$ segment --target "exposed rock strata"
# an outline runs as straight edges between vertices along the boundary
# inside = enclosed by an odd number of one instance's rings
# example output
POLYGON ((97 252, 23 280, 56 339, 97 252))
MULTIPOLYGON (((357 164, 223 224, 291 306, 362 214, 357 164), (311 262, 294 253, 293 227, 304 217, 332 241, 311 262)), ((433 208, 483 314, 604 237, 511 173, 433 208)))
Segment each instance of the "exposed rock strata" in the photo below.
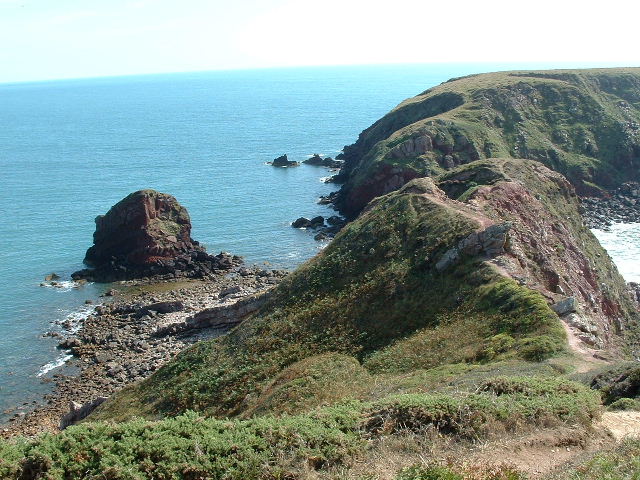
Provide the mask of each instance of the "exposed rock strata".
MULTIPOLYGON (((592 347, 601 348, 619 343, 621 334, 634 329, 638 318, 637 306, 627 286, 608 256, 583 222, 579 214, 580 202, 573 188, 563 176, 535 162, 522 160, 488 159, 452 171, 438 178, 438 185, 448 196, 485 217, 481 222, 483 229, 461 240, 441 257, 437 265, 443 270, 467 255, 484 255, 502 271, 522 284, 540 292, 547 298, 556 312, 575 332, 579 339, 592 347)), ((401 191, 411 189, 414 182, 425 182, 421 179, 408 184, 401 191)))
POLYGON ((240 258, 229 254, 209 255, 199 243, 191 238, 191 222, 187 211, 173 196, 151 190, 141 190, 131 194, 112 207, 107 213, 96 218, 96 230, 94 234, 94 245, 88 249, 85 258, 85 263, 91 267, 74 273, 72 277, 77 280, 82 279, 104 282, 152 277, 156 279, 189 278, 202 278, 227 271, 242 263, 240 258))

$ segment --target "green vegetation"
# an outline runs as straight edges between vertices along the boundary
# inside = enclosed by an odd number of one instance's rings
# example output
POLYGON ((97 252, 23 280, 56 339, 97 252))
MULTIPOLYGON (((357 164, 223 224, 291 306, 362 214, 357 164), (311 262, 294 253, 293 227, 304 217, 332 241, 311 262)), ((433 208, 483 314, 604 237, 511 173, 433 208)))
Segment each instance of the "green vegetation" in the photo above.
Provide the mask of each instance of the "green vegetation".
POLYGON ((605 405, 609 405, 609 408, 615 410, 639 409, 640 403, 640 366, 635 362, 628 362, 613 366, 595 375, 590 381, 590 386, 600 391, 605 405))
POLYGON ((588 461, 576 467, 553 476, 553 480, 634 480, 640 478, 640 439, 627 439, 613 449, 602 452, 596 455, 588 461))
POLYGON ((640 149, 640 138, 637 133, 640 120, 640 68, 503 72, 468 76, 446 82, 404 102, 360 134, 355 144, 345 148, 346 167, 342 173, 345 183, 339 203, 340 209, 354 217, 372 197, 366 195, 366 190, 375 191, 373 179, 389 165, 414 172, 417 176, 436 175, 454 166, 485 158, 506 157, 538 160, 567 177, 581 193, 597 194, 603 189, 614 187, 625 181, 638 180, 638 153, 640 149), (426 148, 413 148, 411 140, 426 135, 430 140, 426 148), (404 144, 409 146, 397 153, 404 144))
POLYGON ((246 420, 222 420, 203 417, 193 412, 156 422, 150 422, 139 419, 120 424, 96 422, 71 427, 58 435, 46 435, 29 442, 0 442, 0 478, 45 478, 53 480, 72 478, 130 479, 218 479, 299 478, 295 473, 309 469, 324 469, 347 462, 355 456, 366 454, 371 439, 401 431, 425 432, 431 429, 460 439, 489 437, 499 430, 513 430, 525 425, 548 424, 551 419, 571 424, 587 422, 599 412, 598 394, 578 384, 558 379, 537 380, 521 378, 511 380, 509 391, 496 391, 493 385, 500 384, 501 379, 489 380, 478 388, 479 392, 464 395, 418 394, 393 396, 376 402, 349 402, 313 410, 305 414, 259 417, 246 420))
POLYGON ((416 465, 403 469, 398 475, 395 480, 497 480, 525 480, 527 477, 513 468, 506 466, 489 467, 481 466, 467 466, 443 465, 434 463, 429 465, 416 465))
POLYGON ((337 366, 357 373, 358 361, 373 373, 398 372, 453 363, 486 361, 512 357, 540 361, 564 349, 565 334, 557 318, 541 295, 505 277, 479 258, 469 258, 440 273, 433 265, 453 245, 478 229, 478 222, 464 212, 416 193, 398 192, 378 200, 372 209, 345 228, 324 251, 288 277, 278 286, 269 303, 258 314, 225 337, 193 346, 141 384, 126 389, 99 409, 95 418, 123 420, 137 414, 156 419, 158 415, 176 414, 191 409, 213 415, 237 415, 260 411, 276 399, 283 411, 296 412, 321 403, 320 398, 337 400, 354 374, 330 374, 335 365, 301 364, 305 374, 289 381, 285 370, 301 361, 327 352, 351 357, 351 367, 337 366), (312 372, 318 368, 324 378, 336 377, 330 388, 312 372), (457 337, 460 348, 453 350, 448 342, 457 337))

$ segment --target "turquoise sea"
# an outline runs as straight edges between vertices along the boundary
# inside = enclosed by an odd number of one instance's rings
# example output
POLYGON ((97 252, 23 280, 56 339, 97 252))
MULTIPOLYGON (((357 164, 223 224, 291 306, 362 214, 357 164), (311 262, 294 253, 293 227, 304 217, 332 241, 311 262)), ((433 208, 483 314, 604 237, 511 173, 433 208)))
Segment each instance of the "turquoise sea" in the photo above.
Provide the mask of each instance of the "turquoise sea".
POLYGON ((65 280, 82 265, 83 255, 91 243, 95 217, 132 191, 150 187, 173 195, 189 210, 194 227, 192 235, 212 252, 227 251, 244 256, 249 263, 267 262, 276 267, 292 268, 316 253, 321 247, 308 232, 291 229, 290 222, 299 216, 329 215, 332 211, 315 203, 319 196, 336 189, 320 180, 329 174, 324 168, 305 166, 282 170, 264 164, 285 152, 291 159, 302 160, 314 153, 334 156, 364 129, 404 99, 452 77, 474 73, 517 68, 542 68, 554 65, 415 65, 305 68, 179 74, 8 84, 0 84, 0 212, 3 220, 0 235, 0 423, 7 420, 16 407, 36 401, 52 387, 45 379, 65 368, 52 368, 66 359, 56 348, 57 340, 41 336, 47 331, 60 329, 58 322, 88 314, 84 300, 98 300, 106 285, 58 288, 40 287, 45 275, 54 271, 65 280))

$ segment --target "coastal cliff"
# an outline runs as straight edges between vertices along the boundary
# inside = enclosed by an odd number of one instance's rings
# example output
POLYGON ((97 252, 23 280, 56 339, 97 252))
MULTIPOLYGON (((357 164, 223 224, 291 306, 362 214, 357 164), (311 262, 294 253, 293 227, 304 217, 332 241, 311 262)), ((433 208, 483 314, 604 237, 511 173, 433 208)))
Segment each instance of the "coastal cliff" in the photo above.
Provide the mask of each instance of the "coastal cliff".
POLYGON ((635 68, 613 69, 535 71, 519 71, 482 74, 453 79, 405 101, 361 133, 356 143, 345 147, 342 157, 345 162, 337 180, 344 183, 335 204, 343 214, 353 219, 371 199, 394 190, 413 178, 436 175, 472 161, 494 157, 511 157, 537 160, 564 175, 581 195, 601 195, 625 182, 640 180, 640 69, 635 68))
MULTIPOLYGON (((640 413, 604 409, 635 408, 640 402, 637 359, 640 354, 640 311, 638 290, 627 284, 585 223, 579 194, 606 194, 607 189, 638 178, 638 147, 634 125, 640 93, 640 69, 491 73, 453 80, 406 101, 362 133, 355 145, 345 148, 337 206, 352 219, 320 253, 286 276, 236 269, 224 282, 245 277, 243 288, 225 283, 197 312, 197 298, 188 297, 191 313, 158 314, 158 302, 115 306, 91 321, 75 347, 81 358, 102 357, 103 338, 113 338, 103 324, 111 315, 127 334, 117 348, 129 348, 129 329, 148 334, 148 344, 189 345, 172 359, 160 358, 150 372, 135 364, 136 382, 110 382, 112 395, 79 424, 30 442, 0 442, 0 474, 12 478, 73 478, 91 475, 119 478, 308 479, 353 478, 409 480, 431 479, 519 479, 553 473, 555 478, 573 478, 573 465, 614 444, 614 435, 640 433, 640 413), (234 329, 219 337, 219 326, 234 329)), ((179 210, 172 209, 171 228, 151 228, 161 232, 160 248, 142 251, 183 255, 172 247, 180 243, 197 250, 179 210)), ((95 248, 86 254, 91 262, 119 242, 119 236, 96 234, 95 248)), ((626 456, 640 453, 640 441, 619 446, 626 456)), ((103 368, 117 376, 121 366, 111 359, 103 368)), ((580 472, 596 468, 587 463, 580 472)))
MULTIPOLYGON (((626 285, 604 251, 580 219, 577 198, 571 185, 559 174, 534 161, 493 159, 466 165, 436 179, 425 178, 412 181, 398 191, 374 200, 357 219, 346 226, 323 252, 283 280, 260 311, 224 338, 196 345, 147 381, 100 406, 98 418, 125 418, 130 414, 174 414, 190 408, 217 415, 242 415, 261 407, 262 400, 277 375, 289 366, 333 351, 360 361, 363 374, 431 368, 451 363, 495 361, 512 357, 540 361, 567 350, 566 333, 582 342, 586 357, 622 355, 625 349, 634 348, 638 317, 637 307, 626 285)), ((314 404, 313 397, 327 394, 322 390, 307 392, 307 402, 314 404)), ((339 390, 346 395, 347 385, 339 390)))

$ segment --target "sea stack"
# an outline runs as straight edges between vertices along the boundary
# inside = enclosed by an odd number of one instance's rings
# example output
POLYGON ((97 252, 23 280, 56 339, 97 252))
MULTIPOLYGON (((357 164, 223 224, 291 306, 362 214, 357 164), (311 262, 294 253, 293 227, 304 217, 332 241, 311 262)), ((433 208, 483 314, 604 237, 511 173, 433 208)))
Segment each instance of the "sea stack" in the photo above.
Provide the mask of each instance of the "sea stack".
POLYGON ((106 282, 151 277, 155 279, 188 278, 202 278, 220 271, 226 271, 241 263, 241 259, 227 254, 209 255, 199 243, 191 238, 191 222, 188 212, 173 196, 150 189, 133 192, 116 204, 104 215, 100 215, 95 219, 96 229, 93 236, 94 244, 87 250, 84 263, 91 268, 73 273, 72 278, 106 282))

